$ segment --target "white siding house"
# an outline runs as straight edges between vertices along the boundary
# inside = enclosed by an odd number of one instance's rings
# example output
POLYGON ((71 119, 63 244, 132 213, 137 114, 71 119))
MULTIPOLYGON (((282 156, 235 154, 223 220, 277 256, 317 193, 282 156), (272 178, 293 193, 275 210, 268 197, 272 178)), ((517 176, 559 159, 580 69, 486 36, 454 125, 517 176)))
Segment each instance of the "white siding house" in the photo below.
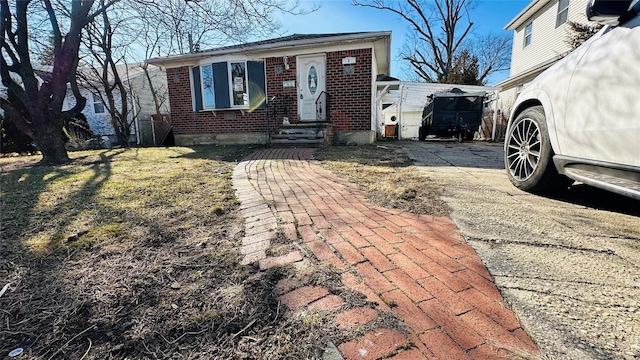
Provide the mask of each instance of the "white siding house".
MULTIPOLYGON (((155 104, 148 80, 140 64, 118 65, 118 72, 124 83, 128 93, 127 99, 129 111, 128 119, 132 124, 132 131, 129 141, 133 143, 151 144, 150 140, 144 142, 143 137, 148 138, 152 137, 151 117, 156 113, 155 104)), ((86 104, 82 112, 86 117, 92 132, 97 136, 108 136, 113 143, 117 140, 109 112, 101 99, 107 100, 102 85, 94 86, 81 82, 80 87, 81 95, 87 99, 86 104)), ((158 97, 161 113, 169 114, 166 73, 162 68, 155 66, 149 66, 149 77, 153 84, 154 90, 158 97)), ((70 109, 75 103, 75 98, 69 90, 63 106, 64 110, 70 109)), ((121 100, 117 89, 114 94, 116 108, 121 108, 121 100)))
POLYGON ((497 84, 502 90, 500 94, 498 107, 505 113, 509 113, 517 95, 525 86, 539 74, 571 51, 571 47, 566 43, 569 33, 568 21, 585 24, 588 22, 585 13, 588 0, 534 0, 505 26, 505 30, 513 30, 512 54, 509 78, 497 84))

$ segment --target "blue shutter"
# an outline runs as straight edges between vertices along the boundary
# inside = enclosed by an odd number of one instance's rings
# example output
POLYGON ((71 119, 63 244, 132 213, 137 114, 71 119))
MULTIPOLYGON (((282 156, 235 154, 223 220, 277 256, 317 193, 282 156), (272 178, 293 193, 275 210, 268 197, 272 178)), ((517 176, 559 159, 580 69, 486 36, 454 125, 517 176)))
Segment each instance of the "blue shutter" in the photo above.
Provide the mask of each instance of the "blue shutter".
POLYGON ((227 62, 222 62, 218 63, 213 63, 212 65, 213 71, 214 85, 216 108, 221 109, 230 108, 229 82, 228 73, 228 67, 227 62))
POLYGON ((261 108, 262 109, 266 108, 266 97, 265 76, 264 63, 259 61, 247 61, 248 81, 248 91, 250 103, 250 108, 253 109, 261 108))
POLYGON ((192 68, 192 75, 194 92, 193 95, 195 102, 195 111, 199 111, 203 109, 203 105, 202 92, 201 81, 200 68, 201 67, 197 66, 192 68))

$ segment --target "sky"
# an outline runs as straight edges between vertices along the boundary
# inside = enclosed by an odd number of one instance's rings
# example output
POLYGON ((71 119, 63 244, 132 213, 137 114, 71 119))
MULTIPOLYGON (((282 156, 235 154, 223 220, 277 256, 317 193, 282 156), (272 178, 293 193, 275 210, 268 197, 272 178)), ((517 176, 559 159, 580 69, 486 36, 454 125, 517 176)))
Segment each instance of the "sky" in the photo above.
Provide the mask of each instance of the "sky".
MULTIPOLYGON (((402 71, 403 66, 398 58, 399 53, 402 48, 406 34, 410 31, 408 23, 403 19, 389 11, 380 10, 351 5, 351 0, 300 0, 301 8, 311 8, 319 4, 320 9, 308 15, 286 15, 279 19, 282 25, 282 31, 286 34, 300 33, 304 34, 353 32, 368 31, 392 31, 391 57, 392 61, 390 75, 404 80, 402 71)), ((506 24, 528 5, 531 0, 479 0, 477 6, 469 12, 468 16, 474 24, 473 29, 475 35, 482 35, 488 33, 506 33, 512 37, 512 31, 503 30, 506 24)), ((508 77, 508 71, 496 74, 489 78, 488 85, 494 84, 508 77)))

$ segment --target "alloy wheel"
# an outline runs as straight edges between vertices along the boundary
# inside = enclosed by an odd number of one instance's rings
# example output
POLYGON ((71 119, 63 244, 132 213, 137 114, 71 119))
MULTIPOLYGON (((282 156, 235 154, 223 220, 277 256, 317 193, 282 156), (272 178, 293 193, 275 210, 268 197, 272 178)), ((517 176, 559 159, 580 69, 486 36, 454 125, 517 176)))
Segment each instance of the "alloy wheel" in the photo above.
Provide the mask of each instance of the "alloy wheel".
POLYGON ((529 178, 534 172, 538 166, 540 160, 541 142, 540 130, 536 122, 530 118, 524 118, 515 125, 515 127, 509 137, 507 149, 507 162, 510 174, 518 181, 523 181, 529 178))

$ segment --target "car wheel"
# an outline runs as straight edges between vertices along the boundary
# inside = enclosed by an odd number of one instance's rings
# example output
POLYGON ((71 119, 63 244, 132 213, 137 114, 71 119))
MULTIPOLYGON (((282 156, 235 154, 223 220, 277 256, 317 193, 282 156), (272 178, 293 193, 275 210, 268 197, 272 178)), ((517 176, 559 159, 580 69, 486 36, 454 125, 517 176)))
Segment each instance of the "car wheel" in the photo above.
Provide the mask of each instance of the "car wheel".
POLYGON ((525 109, 513 122, 506 136, 505 165, 509 179, 519 189, 535 193, 546 193, 562 189, 570 184, 571 180, 559 174, 554 166, 552 158, 554 154, 549 138, 544 112, 542 106, 537 106, 525 109))
POLYGON ((425 132, 424 126, 420 126, 422 127, 419 127, 419 141, 423 141, 425 140, 427 135, 426 134, 426 130, 425 132))
POLYGON ((475 136, 474 132, 467 132, 465 138, 468 141, 472 141, 474 138, 474 134, 475 136))

